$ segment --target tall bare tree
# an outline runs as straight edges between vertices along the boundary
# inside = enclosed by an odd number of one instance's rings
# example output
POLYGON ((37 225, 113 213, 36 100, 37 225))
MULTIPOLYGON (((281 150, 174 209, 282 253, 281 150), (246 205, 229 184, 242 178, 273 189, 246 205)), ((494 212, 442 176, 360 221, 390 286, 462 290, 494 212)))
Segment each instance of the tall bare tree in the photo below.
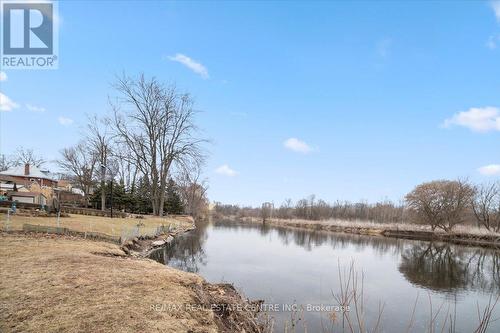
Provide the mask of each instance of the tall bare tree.
POLYGON ((497 232, 500 231, 500 182, 494 182, 490 183, 477 185, 474 188, 474 194, 471 201, 471 204, 474 215, 478 224, 483 226, 488 230, 492 229, 497 232))
POLYGON ((142 74, 137 80, 124 75, 117 79, 115 87, 119 95, 117 102, 113 104, 114 114, 113 121, 116 137, 119 144, 126 145, 130 153, 129 160, 134 163, 150 187, 152 206, 154 215, 163 215, 167 182, 171 167, 174 163, 185 164, 202 158, 201 145, 205 140, 197 138, 197 128, 194 122, 195 112, 193 108, 193 101, 189 95, 180 93, 175 86, 166 86, 158 82, 155 78, 147 79, 142 74))
MULTIPOLYGON (((111 130, 109 124, 109 120, 104 118, 99 118, 95 115, 90 117, 89 116, 87 127, 87 142, 89 147, 92 151, 92 154, 97 157, 99 164, 96 171, 99 173, 101 184, 101 188, 104 188, 106 180, 106 174, 108 173, 109 163, 109 159, 112 153, 111 144, 111 130)), ((101 210, 105 211, 106 203, 106 195, 105 191, 101 191, 101 210)))
POLYGON ((27 164, 32 165, 38 167, 42 166, 45 162, 45 160, 40 156, 35 153, 33 149, 21 147, 18 147, 14 153, 12 158, 12 162, 15 166, 19 166, 27 164))
POLYGON ((74 181, 81 189, 84 193, 87 204, 88 204, 89 196, 91 189, 94 183, 94 176, 96 172, 96 165, 98 161, 98 156, 90 149, 88 147, 86 143, 82 141, 75 146, 63 149, 61 152, 62 158, 57 162, 59 166, 71 175, 72 175, 74 181))

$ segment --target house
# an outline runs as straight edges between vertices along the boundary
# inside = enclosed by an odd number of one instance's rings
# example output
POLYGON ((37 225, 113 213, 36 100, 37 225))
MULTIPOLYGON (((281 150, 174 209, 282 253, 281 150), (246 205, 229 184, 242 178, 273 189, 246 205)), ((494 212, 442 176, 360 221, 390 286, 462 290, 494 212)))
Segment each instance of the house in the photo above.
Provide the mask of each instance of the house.
POLYGON ((58 182, 58 188, 62 190, 69 191, 71 191, 73 187, 71 181, 67 179, 60 179, 58 182))
POLYGON ((67 179, 62 179, 58 180, 58 187, 57 185, 58 190, 69 192, 74 194, 79 195, 83 197, 85 195, 83 191, 80 188, 76 187, 73 186, 73 182, 67 179))
POLYGON ((63 190, 59 188, 55 191, 57 191, 57 197, 59 201, 60 204, 66 206, 75 206, 79 207, 82 206, 86 206, 86 201, 84 195, 80 193, 75 192, 74 190, 79 190, 77 189, 73 189, 72 191, 64 190, 63 190))
POLYGON ((25 186, 20 184, 18 186, 15 182, 15 178, 14 180, 12 177, 0 175, 0 195, 5 194, 8 192, 25 190, 23 189, 27 188, 25 186))
POLYGON ((26 164, 23 166, 16 166, 0 172, 0 194, 7 194, 7 197, 14 201, 44 205, 50 204, 51 206, 55 187, 57 187, 58 181, 51 176, 50 172, 42 170, 37 167, 26 164))
POLYGON ((57 180, 52 177, 49 171, 39 169, 38 167, 28 164, 23 165, 25 166, 16 166, 0 172, 0 182, 4 183, 8 183, 20 185, 24 185, 26 187, 30 187, 32 183, 37 183, 41 187, 57 187, 57 180))
POLYGON ((47 205, 47 198, 42 193, 28 192, 7 192, 7 196, 11 201, 15 201, 25 203, 44 205, 44 206, 47 205))
POLYGON ((60 179, 58 182, 58 186, 56 190, 58 199, 61 205, 80 206, 85 206, 86 202, 84 193, 81 189, 77 187, 73 187, 73 183, 67 179, 60 179))

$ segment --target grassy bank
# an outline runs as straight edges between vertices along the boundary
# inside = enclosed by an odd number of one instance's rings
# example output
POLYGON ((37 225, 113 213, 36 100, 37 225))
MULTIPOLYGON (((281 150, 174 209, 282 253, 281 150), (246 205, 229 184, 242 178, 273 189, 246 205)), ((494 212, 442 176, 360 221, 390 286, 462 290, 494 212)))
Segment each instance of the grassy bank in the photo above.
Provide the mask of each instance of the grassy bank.
MULTIPOLYGON (((316 221, 295 219, 269 219, 265 222, 270 225, 299 228, 358 234, 400 238, 425 240, 434 241, 432 240, 444 241, 458 244, 496 248, 500 248, 500 234, 471 226, 457 226, 453 231, 448 233, 440 230, 432 230, 427 226, 415 224, 401 224, 379 223, 364 221, 355 221, 333 220, 316 221)), ((263 224, 262 219, 247 217, 238 219, 240 221, 250 223, 258 223, 263 224)))
POLYGON ((27 214, 17 214, 9 217, 7 221, 7 214, 0 214, 0 226, 1 230, 19 231, 23 229, 24 224, 40 225, 53 227, 58 226, 68 228, 72 230, 84 232, 100 232, 112 236, 116 236, 120 237, 133 232, 143 235, 153 234, 157 227, 162 225, 166 226, 170 225, 179 228, 185 228, 193 225, 193 219, 188 216, 176 216, 168 217, 144 216, 140 219, 131 217, 127 218, 115 218, 83 215, 71 214, 67 217, 61 217, 59 220, 55 217, 43 217, 31 216, 27 214))
POLYGON ((181 332, 235 332, 244 329, 248 332, 259 331, 253 322, 252 313, 219 313, 209 308, 211 304, 245 304, 239 295, 228 285, 209 285, 199 276, 167 267, 148 259, 133 258, 125 255, 118 245, 63 236, 12 234, 1 233, 0 239, 0 332, 7 332, 181 332))

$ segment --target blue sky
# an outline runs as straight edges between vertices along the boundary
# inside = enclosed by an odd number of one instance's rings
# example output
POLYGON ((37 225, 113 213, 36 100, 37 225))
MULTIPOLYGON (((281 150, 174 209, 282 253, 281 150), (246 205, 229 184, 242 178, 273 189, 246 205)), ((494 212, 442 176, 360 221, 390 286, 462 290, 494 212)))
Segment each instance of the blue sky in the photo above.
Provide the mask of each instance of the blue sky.
POLYGON ((60 149, 78 142, 87 114, 105 114, 109 109, 107 101, 115 75, 124 71, 133 76, 143 72, 192 93, 201 112, 197 120, 205 136, 213 140, 204 173, 210 184, 210 199, 230 203, 257 205, 266 200, 280 204, 284 198, 299 199, 313 193, 329 202, 337 199, 377 201, 386 198, 398 200, 416 184, 434 179, 468 177, 475 181, 497 180, 500 176, 500 3, 484 1, 340 2, 83 2, 69 1, 59 3, 59 70, 2 70, 0 117, 0 153, 11 154, 17 146, 31 147, 50 160, 58 158, 60 149))

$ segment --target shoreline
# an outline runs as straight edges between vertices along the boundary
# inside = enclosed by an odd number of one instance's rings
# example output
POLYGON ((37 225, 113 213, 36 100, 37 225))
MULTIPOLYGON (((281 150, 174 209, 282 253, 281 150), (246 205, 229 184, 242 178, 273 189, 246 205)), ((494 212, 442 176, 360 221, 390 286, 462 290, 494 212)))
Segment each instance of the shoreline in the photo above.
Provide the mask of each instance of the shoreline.
POLYGON ((126 254, 134 257, 138 257, 148 259, 148 257, 153 251, 166 245, 171 242, 174 238, 196 229, 194 222, 192 226, 184 228, 156 236, 152 237, 145 237, 141 236, 133 238, 124 242, 120 247, 126 254))
MULTIPOLYGON (((446 242, 459 245, 468 246, 473 246, 500 250, 500 234, 490 233, 492 234, 469 233, 458 231, 449 233, 427 230, 423 226, 404 224, 400 225, 394 224, 380 224, 378 227, 376 223, 366 222, 359 222, 352 225, 341 225, 341 223, 332 223, 332 221, 314 221, 291 219, 292 220, 274 219, 268 219, 265 223, 265 225, 293 228, 341 233, 355 234, 360 235, 375 236, 414 240, 446 242), (366 227, 362 224, 366 223, 366 227)), ((258 218, 248 217, 239 218, 235 217, 223 217, 226 219, 232 219, 239 222, 259 225, 263 224, 262 219, 258 218)))
MULTIPOLYGON (((148 255, 154 250, 166 245, 176 237, 195 229, 194 222, 191 227, 186 227, 155 237, 135 237, 121 245, 103 240, 83 238, 76 235, 67 235, 17 231, 0 233, 0 246, 12 253, 0 255, 3 268, 13 266, 24 260, 48 260, 48 270, 56 274, 45 279, 60 279, 64 282, 35 290, 35 293, 52 295, 57 293, 58 288, 68 289, 65 284, 71 283, 66 277, 74 272, 63 262, 59 263, 52 258, 62 256, 71 256, 71 263, 93 270, 95 281, 94 289, 102 289, 99 297, 108 298, 117 292, 114 285, 110 291, 107 281, 113 285, 116 276, 107 279, 99 276, 106 274, 115 266, 127 265, 127 269, 119 269, 124 281, 137 280, 139 285, 134 288, 143 289, 143 285, 153 285, 149 291, 147 296, 139 292, 124 290, 118 294, 126 293, 130 295, 120 309, 106 309, 109 316, 120 318, 122 310, 145 302, 142 316, 157 318, 148 322, 140 331, 156 331, 153 327, 160 325, 171 325, 164 328, 168 331, 175 327, 194 332, 263 332, 264 328, 257 319, 258 314, 249 310, 260 301, 251 301, 238 292, 233 285, 225 283, 210 283, 198 274, 185 272, 149 259, 148 255), (177 313, 164 309, 165 304, 174 304, 177 313), (41 245, 48 249, 46 254, 35 250, 41 245), (157 321, 159 317, 167 317, 170 321, 165 323, 157 321), (159 287, 165 283, 172 292, 163 292, 167 287, 159 287), (247 311, 232 311, 227 308, 239 309, 243 308, 247 311), (150 277, 151 270, 157 272, 155 278, 150 277), (159 278, 156 286, 151 280, 159 278), (173 295, 178 293, 185 297, 177 297, 173 295), (155 299, 148 304, 145 299, 155 299), (87 264, 90 257, 93 265, 87 264), (76 246, 79 252, 75 258, 76 246), (141 269, 142 265, 148 268, 141 269)), ((2 331, 21 331, 34 332, 42 330, 55 323, 36 317, 24 323, 20 319, 25 312, 24 305, 18 308, 19 299, 23 298, 21 293, 10 292, 1 297, 0 305, 7 310, 2 312, 2 331)), ((34 279, 40 282, 36 268, 29 265, 23 272, 24 278, 14 271, 9 273, 9 279, 2 279, 0 289, 6 290, 16 289, 7 281, 20 281, 16 287, 24 290, 32 285, 34 279)), ((84 308, 92 313, 88 316, 98 318, 104 314, 92 310, 94 298, 91 293, 84 293, 85 300, 77 308, 69 304, 64 305, 77 311, 64 314, 64 318, 73 317, 72 323, 61 321, 59 328, 64 330, 69 325, 83 325, 77 321, 79 309, 84 308)), ((69 298, 82 297, 82 292, 88 285, 78 285, 79 275, 65 296, 69 298)), ((43 308, 46 297, 40 297, 39 303, 30 299, 28 304, 36 309, 43 308)), ((133 324, 116 320, 107 324, 115 327, 135 326, 133 324)), ((96 326, 100 332, 115 331, 111 327, 105 328, 96 326)), ((56 311, 52 316, 62 316, 54 307, 49 312, 56 311)), ((86 325, 85 330, 94 330, 86 325)), ((9 270, 5 269, 4 274, 9 270)))

